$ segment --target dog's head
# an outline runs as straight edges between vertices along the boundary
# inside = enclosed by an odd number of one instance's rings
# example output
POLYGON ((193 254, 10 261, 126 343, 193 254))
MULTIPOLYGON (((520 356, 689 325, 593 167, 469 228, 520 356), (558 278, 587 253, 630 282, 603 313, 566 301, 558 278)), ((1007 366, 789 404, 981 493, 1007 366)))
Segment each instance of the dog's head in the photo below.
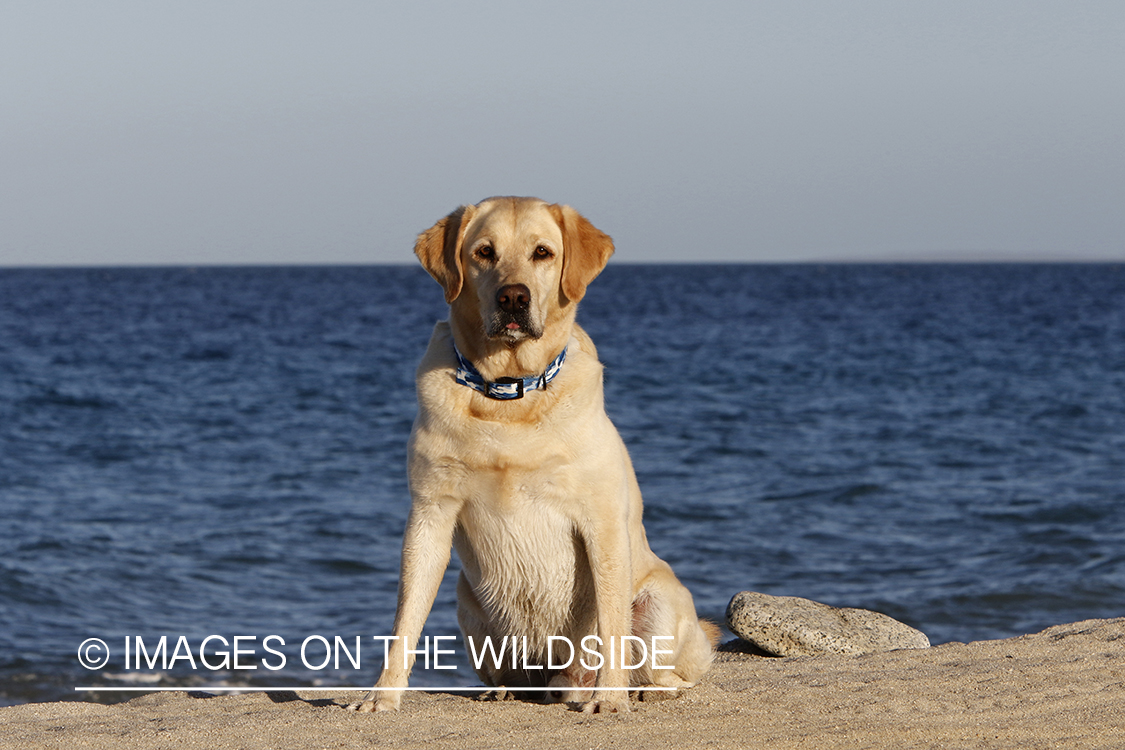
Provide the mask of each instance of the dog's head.
POLYGON ((511 344, 541 337, 555 314, 570 311, 584 295, 587 285, 601 272, 613 250, 612 240, 569 206, 549 204, 534 198, 499 197, 459 208, 420 235, 414 251, 425 268, 444 287, 446 300, 466 313, 479 315, 485 337, 511 344))

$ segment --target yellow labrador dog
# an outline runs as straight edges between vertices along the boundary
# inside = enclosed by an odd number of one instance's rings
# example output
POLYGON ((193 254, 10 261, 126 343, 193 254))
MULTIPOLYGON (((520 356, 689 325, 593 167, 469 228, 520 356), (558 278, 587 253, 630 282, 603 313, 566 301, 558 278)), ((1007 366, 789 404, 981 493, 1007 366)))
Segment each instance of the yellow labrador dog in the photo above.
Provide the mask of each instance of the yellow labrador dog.
POLYGON ((613 251, 613 241, 570 207, 528 198, 500 197, 459 208, 419 236, 415 251, 427 271, 444 287, 450 320, 438 323, 417 374, 419 411, 410 439, 408 468, 412 505, 404 537, 394 639, 377 686, 356 709, 366 712, 398 709, 417 643, 455 544, 463 566, 458 585, 458 619, 466 640, 517 638, 522 652, 517 664, 486 659, 476 670, 486 686, 553 688, 554 697, 582 703, 586 712, 628 711, 628 688, 690 688, 709 668, 719 630, 696 616, 692 597, 667 564, 650 550, 642 523, 642 498, 625 446, 603 409, 602 369, 593 342, 575 322, 576 306, 613 251), (564 669, 560 667, 569 647, 578 654, 564 669))

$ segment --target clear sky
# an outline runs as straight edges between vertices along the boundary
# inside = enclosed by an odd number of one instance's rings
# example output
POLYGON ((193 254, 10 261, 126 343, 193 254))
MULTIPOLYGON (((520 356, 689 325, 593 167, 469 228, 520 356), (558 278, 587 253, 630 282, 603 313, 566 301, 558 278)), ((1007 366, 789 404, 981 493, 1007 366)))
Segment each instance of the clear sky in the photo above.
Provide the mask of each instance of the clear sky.
POLYGON ((528 194, 573 205, 616 239, 619 261, 962 260, 1125 260, 1125 1, 758 1, 622 2, 289 1, 0 1, 0 265, 410 262, 414 235, 457 206, 497 194, 528 194))

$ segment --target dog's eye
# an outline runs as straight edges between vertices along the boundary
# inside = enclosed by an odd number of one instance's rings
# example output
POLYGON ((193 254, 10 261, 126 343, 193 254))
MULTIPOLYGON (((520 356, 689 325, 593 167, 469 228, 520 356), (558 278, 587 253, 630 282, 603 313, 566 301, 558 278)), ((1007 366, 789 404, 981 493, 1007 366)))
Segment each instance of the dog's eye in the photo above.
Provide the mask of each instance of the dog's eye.
POLYGON ((553 253, 547 248, 541 245, 540 245, 535 248, 534 255, 535 259, 545 259, 553 257, 553 253))
POLYGON ((477 257, 486 260, 491 260, 495 258, 495 252, 493 247, 489 245, 485 245, 476 250, 477 257))

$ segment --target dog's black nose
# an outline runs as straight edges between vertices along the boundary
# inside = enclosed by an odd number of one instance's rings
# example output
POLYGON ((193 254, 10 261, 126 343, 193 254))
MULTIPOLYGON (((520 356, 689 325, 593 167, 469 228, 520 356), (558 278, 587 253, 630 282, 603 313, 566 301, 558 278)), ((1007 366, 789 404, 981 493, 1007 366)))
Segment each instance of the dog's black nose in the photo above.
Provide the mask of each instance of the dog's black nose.
POLYGON ((522 284, 513 284, 505 286, 498 290, 496 298, 497 304, 501 310, 507 313, 514 313, 518 311, 524 311, 528 309, 530 304, 530 291, 526 285, 522 284))

